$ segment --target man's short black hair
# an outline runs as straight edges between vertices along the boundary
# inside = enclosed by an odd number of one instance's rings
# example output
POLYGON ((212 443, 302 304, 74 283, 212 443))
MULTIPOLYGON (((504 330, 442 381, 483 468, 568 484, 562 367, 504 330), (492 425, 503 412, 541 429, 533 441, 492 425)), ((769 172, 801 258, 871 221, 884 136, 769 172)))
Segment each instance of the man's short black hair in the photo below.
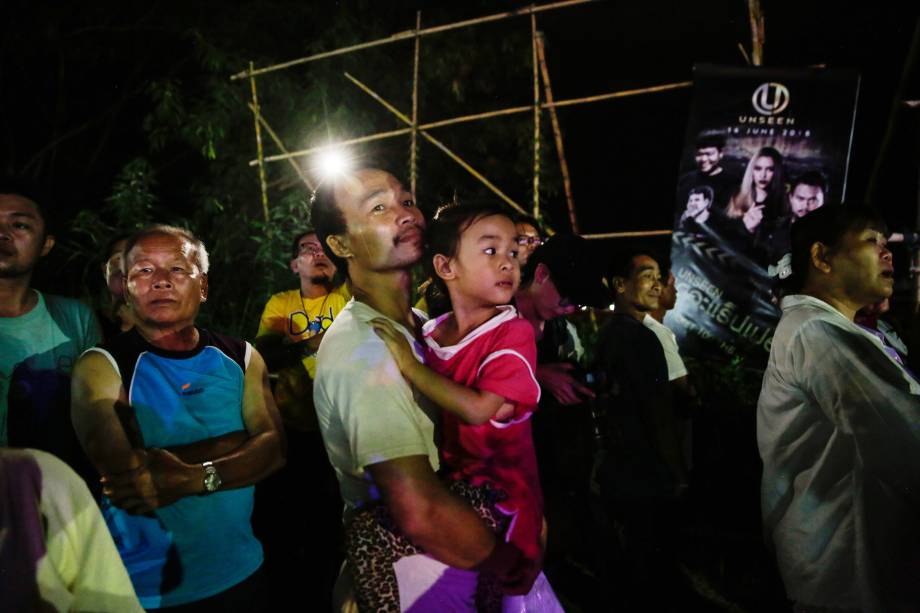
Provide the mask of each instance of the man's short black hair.
POLYGON ((864 204, 825 204, 824 206, 808 213, 793 224, 791 232, 791 275, 782 281, 782 289, 784 294, 798 293, 803 289, 811 269, 811 247, 819 242, 832 249, 838 246, 843 236, 850 231, 860 231, 871 228, 887 235, 887 226, 880 214, 873 208, 864 204))
POLYGON ((826 177, 820 172, 816 170, 809 170, 796 177, 792 182, 790 186, 790 195, 798 185, 805 185, 820 188, 823 194, 827 194, 828 183, 826 177))
POLYGON ((600 259, 595 248, 583 237, 569 233, 557 233, 546 240, 532 252, 522 272, 520 288, 527 288, 533 283, 537 266, 543 263, 561 298, 565 298, 577 306, 606 307, 609 303, 609 293, 603 282, 603 267, 598 265, 600 259))
POLYGON ((311 221, 316 231, 317 236, 327 257, 345 277, 349 277, 347 261, 333 253, 326 240, 329 236, 345 234, 347 227, 343 213, 335 201, 335 180, 320 183, 314 191, 311 198, 311 221))
POLYGON ((642 256, 647 256, 653 259, 662 267, 663 260, 652 250, 636 246, 637 247, 623 248, 613 252, 608 268, 608 280, 611 287, 613 287, 613 279, 617 277, 625 279, 630 277, 633 273, 634 263, 635 258, 642 256))
POLYGON ((529 215, 522 214, 518 214, 513 218, 514 224, 526 224, 531 226, 537 230, 537 231, 542 233, 541 227, 538 221, 533 217, 529 215))
POLYGON ((695 143, 695 147, 697 150, 707 148, 715 148, 719 150, 723 150, 726 144, 726 138, 723 132, 716 130, 708 130, 699 133, 695 143))
POLYGON ((291 247, 291 252, 292 254, 291 259, 297 259, 300 254, 300 243, 303 238, 308 235, 317 233, 313 228, 306 228, 296 234, 293 239, 291 247))
POLYGON ((47 214, 48 208, 51 204, 50 192, 38 182, 24 177, 12 175, 1 175, 0 180, 0 194, 16 195, 26 199, 35 204, 44 223, 46 234, 55 234, 51 229, 54 224, 47 214))
POLYGON ((701 195, 707 200, 711 202, 714 197, 714 191, 711 186, 705 185, 698 185, 689 190, 688 197, 694 195, 701 195))

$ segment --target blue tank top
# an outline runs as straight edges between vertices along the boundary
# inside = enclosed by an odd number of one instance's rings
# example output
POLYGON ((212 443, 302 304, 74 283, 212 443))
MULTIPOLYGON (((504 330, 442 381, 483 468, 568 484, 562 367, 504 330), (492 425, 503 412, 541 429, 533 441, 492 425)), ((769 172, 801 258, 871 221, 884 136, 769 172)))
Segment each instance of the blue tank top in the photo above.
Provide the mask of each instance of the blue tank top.
MULTIPOLYGON (((262 564, 263 552, 251 529, 254 487, 250 486, 206 495, 185 497, 148 515, 132 515, 114 506, 104 497, 102 501, 103 514, 144 608, 175 606, 197 601, 224 591, 250 576, 262 564)), ((244 374, 251 349, 248 343, 199 329, 200 342, 194 350, 186 352, 165 351, 148 344, 135 329, 120 335, 97 350, 106 353, 117 366, 146 447, 162 448, 187 444, 245 429, 242 417, 244 374)))

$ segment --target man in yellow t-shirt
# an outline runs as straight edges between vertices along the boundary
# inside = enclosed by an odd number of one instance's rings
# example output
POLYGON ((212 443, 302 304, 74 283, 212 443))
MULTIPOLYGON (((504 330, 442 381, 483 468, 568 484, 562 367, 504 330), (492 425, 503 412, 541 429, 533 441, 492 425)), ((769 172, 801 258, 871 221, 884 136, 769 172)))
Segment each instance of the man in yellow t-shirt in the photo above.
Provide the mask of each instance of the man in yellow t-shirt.
POLYGON ((258 485, 252 525, 265 550, 265 567, 272 595, 272 604, 278 608, 303 593, 322 594, 316 608, 330 608, 328 600, 340 563, 341 538, 338 530, 317 531, 314 526, 332 526, 341 521, 341 506, 336 478, 324 448, 313 403, 313 380, 316 370, 316 352, 325 332, 351 297, 346 285, 334 286, 336 267, 325 255, 314 231, 310 228, 298 234, 293 241, 290 268, 300 281, 300 287, 273 295, 267 303, 261 318, 255 344, 272 373, 277 373, 274 395, 285 425, 288 443, 286 467, 258 485), (312 573, 303 573, 304 568, 312 568, 312 573))
POLYGON ((316 352, 324 332, 351 297, 346 285, 333 286, 336 267, 325 255, 314 231, 308 230, 297 236, 293 244, 290 268, 299 278, 301 287, 273 295, 268 301, 262 314, 255 344, 265 359, 270 371, 279 375, 275 389, 276 400, 286 425, 304 431, 318 431, 312 400, 312 382, 316 369, 316 352))

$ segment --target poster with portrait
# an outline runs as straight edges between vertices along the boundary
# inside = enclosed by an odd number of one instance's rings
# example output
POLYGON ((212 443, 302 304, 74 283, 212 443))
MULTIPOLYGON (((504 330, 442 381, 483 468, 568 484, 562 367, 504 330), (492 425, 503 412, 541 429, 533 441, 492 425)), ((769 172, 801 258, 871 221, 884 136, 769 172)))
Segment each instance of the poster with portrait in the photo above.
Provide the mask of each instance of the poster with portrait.
POLYGON ((780 313, 774 297, 776 263, 790 250, 790 229, 797 219, 818 207, 840 203, 846 199, 846 179, 859 86, 859 75, 848 70, 739 68, 696 65, 695 88, 677 189, 671 263, 679 293, 676 307, 668 315, 666 322, 677 335, 683 354, 699 357, 744 357, 746 365, 763 367, 780 313))

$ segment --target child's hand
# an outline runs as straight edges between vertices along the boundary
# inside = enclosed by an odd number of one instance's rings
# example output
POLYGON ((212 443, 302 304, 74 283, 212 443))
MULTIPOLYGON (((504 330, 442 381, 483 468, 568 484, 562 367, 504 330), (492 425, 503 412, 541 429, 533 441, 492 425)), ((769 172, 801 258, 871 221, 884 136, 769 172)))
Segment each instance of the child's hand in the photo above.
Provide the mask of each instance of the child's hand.
POLYGON ((374 318, 369 322, 374 329, 375 333, 381 338, 394 358, 400 370, 404 375, 408 374, 408 370, 419 363, 414 354, 408 342, 403 334, 395 328, 389 320, 382 318, 374 318))

